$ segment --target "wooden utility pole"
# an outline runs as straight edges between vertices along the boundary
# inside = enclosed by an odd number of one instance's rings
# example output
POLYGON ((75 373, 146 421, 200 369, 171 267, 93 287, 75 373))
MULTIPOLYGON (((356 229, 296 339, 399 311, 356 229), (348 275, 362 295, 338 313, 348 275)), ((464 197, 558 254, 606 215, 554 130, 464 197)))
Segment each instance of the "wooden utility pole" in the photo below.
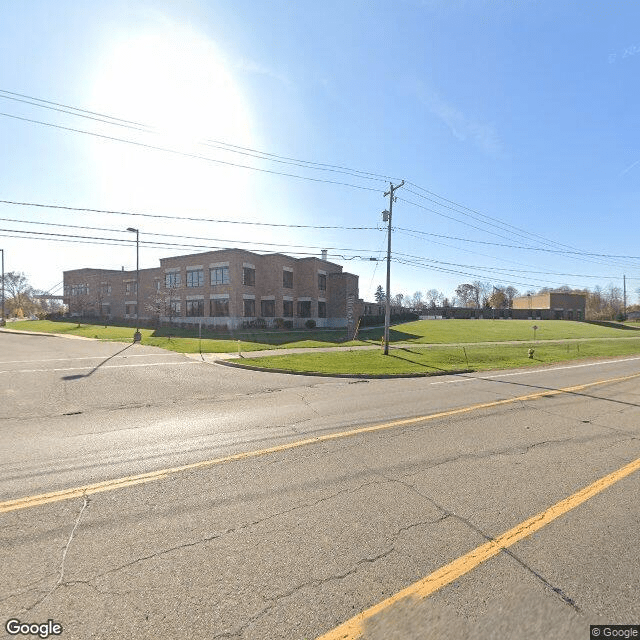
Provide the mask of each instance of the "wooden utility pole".
POLYGON ((388 217, 388 239, 387 262, 386 289, 385 327, 384 330, 384 355, 388 355, 389 349, 389 331, 391 310, 390 303, 390 262, 391 254, 392 206, 395 198, 394 195, 395 190, 396 190, 404 185, 405 181, 403 179, 400 184, 394 187, 393 183, 390 183, 390 190, 384 194, 385 198, 389 194, 389 209, 387 213, 388 217))

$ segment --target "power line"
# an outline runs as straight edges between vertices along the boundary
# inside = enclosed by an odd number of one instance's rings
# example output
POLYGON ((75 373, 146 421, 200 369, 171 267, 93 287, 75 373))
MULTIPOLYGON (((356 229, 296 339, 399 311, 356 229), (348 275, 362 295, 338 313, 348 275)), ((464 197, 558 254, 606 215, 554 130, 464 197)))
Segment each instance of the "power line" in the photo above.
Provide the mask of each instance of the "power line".
MULTIPOLYGON (((269 161, 293 165, 316 170, 330 171, 367 179, 386 181, 396 179, 389 176, 335 164, 317 162, 290 157, 241 146, 218 140, 205 139, 201 144, 229 152, 236 153, 269 161)), ((134 121, 122 119, 106 114, 88 110, 23 94, 0 89, 0 97, 67 114, 147 133, 159 134, 163 132, 156 127, 134 121)))
POLYGON ((237 168, 242 168, 273 175, 277 175, 315 182, 344 186, 356 189, 375 192, 379 192, 381 189, 350 183, 294 174, 256 167, 208 157, 199 154, 184 152, 169 148, 98 133, 37 120, 3 112, 0 112, 1 116, 57 129, 79 133, 107 140, 121 142, 143 148, 150 149, 180 156, 203 160, 214 163, 237 168))
MULTIPOLYGON (((424 206, 414 202, 398 197, 398 199, 411 205, 438 215, 483 232, 508 240, 512 239, 491 230, 483 229, 463 220, 454 217, 424 206)), ((588 252, 572 251, 565 251, 560 252, 574 259, 577 256, 582 256, 585 261, 600 264, 604 264, 615 265, 621 267, 628 267, 635 268, 635 265, 624 264, 612 262, 606 263, 596 259, 590 259, 584 256, 589 256, 588 252)), ((636 259, 640 259, 638 256, 622 256, 622 258, 636 259)), ((542 248, 530 247, 525 247, 520 248, 534 250, 542 250, 542 248)))
MULTIPOLYGON (((315 249, 320 250, 324 249, 331 250, 366 252, 374 252, 369 249, 361 249, 324 246, 299 245, 284 243, 276 243, 255 241, 247 241, 184 235, 152 232, 145 232, 144 236, 153 236, 207 241, 214 242, 222 242, 240 244, 254 244, 278 247, 289 247, 315 249)), ((47 222, 22 220, 10 218, 0 218, 0 221, 5 221, 23 224, 30 224, 59 227, 120 233, 127 233, 127 230, 110 228, 47 222)))
POLYGON ((413 229, 409 229, 401 227, 393 227, 400 233, 405 232, 408 234, 416 234, 453 240, 471 243, 488 245, 514 249, 535 251, 562 254, 591 256, 595 257, 618 258, 640 260, 640 256, 621 255, 597 253, 582 251, 573 251, 561 249, 551 249, 543 247, 533 247, 518 245, 512 245, 487 241, 475 240, 440 234, 436 234, 413 229))
MULTIPOLYGON (((578 250, 574 247, 548 239, 540 235, 515 226, 505 222, 499 219, 485 214, 449 199, 445 198, 414 183, 408 182, 413 186, 450 204, 455 205, 455 207, 448 206, 424 195, 409 189, 407 191, 436 205, 456 212, 487 225, 494 227, 512 234, 543 245, 560 247, 564 249, 568 249, 567 253, 573 253, 587 256, 587 252, 583 252, 578 250), (484 222, 483 219, 489 220, 493 222, 484 222)), ((457 219, 425 207, 425 209, 463 224, 469 224, 457 219)), ((617 262, 613 262, 618 266, 630 266, 617 262)), ((480 229, 483 231, 495 235, 499 235, 492 232, 480 229)), ((414 206, 421 206, 413 202, 414 206)), ((468 225, 477 229, 474 225, 468 225)))
MULTIPOLYGON (((132 241, 128 241, 121 238, 110 238, 72 234, 62 234, 58 233, 0 228, 0 231, 4 237, 37 239, 44 240, 48 239, 65 238, 69 241, 87 244, 101 244, 111 246, 122 246, 130 247, 132 241), (16 235, 14 234, 28 234, 26 235, 16 235)), ((162 249, 178 248, 189 249, 224 250, 230 248, 225 246, 215 246, 184 243, 176 243, 156 241, 146 241, 142 240, 138 243, 149 248, 162 249)), ((358 259, 369 260, 369 256, 340 254, 334 253, 333 256, 348 260, 358 259)), ((312 253, 299 251, 287 251, 292 255, 308 256, 317 257, 317 252, 312 253)), ((274 252, 258 249, 254 250, 248 249, 238 249, 255 253, 270 254, 274 252)), ((339 250, 343 252, 352 250, 339 250)))
POLYGON ((477 268, 481 271, 494 271, 506 273, 527 274, 551 275, 555 276, 577 278, 590 278, 602 280, 610 279, 614 279, 618 276, 610 275, 601 275, 583 274, 563 273, 548 271, 538 271, 529 269, 525 270, 500 268, 501 267, 492 267, 480 265, 470 265, 443 261, 404 253, 396 252, 395 255, 397 255, 431 263, 441 264, 471 269, 477 268))
POLYGON ((335 225, 312 225, 272 223, 237 220, 227 220, 156 214, 115 210, 106 210, 82 207, 76 207, 38 203, 7 200, 0 199, 0 203, 18 206, 35 207, 41 208, 93 213, 135 216, 162 219, 199 222, 227 224, 235 224, 259 226, 293 228, 328 229, 351 230, 378 230, 378 227, 347 226, 335 225))

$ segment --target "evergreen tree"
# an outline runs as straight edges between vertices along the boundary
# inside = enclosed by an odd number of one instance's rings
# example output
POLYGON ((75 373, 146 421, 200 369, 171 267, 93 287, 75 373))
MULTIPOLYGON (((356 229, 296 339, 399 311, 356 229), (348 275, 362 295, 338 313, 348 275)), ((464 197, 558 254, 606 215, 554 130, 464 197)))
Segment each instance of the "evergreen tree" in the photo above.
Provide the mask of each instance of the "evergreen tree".
POLYGON ((374 295, 376 302, 383 304, 386 300, 386 296, 384 291, 381 285, 378 285, 378 286, 374 295))

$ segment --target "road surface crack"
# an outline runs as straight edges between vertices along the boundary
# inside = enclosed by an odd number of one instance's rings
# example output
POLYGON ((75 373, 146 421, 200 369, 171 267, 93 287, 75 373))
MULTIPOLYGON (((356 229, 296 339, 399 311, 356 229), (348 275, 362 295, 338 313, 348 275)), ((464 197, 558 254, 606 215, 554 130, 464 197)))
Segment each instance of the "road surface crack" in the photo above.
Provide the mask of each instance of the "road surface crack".
POLYGON ((29 611, 49 598, 59 586, 63 584, 66 558, 71 544, 81 520, 83 514, 89 503, 89 499, 85 495, 83 498, 83 504, 79 513, 76 519, 70 535, 64 548, 62 555, 58 580, 46 595, 31 605, 22 609, 22 611, 29 611))
POLYGON ((301 509, 312 508, 323 502, 333 499, 343 494, 354 493, 367 486, 375 484, 380 484, 380 481, 377 480, 364 483, 354 488, 346 488, 311 502, 306 502, 264 517, 215 534, 210 536, 193 541, 187 542, 165 549, 160 550, 148 555, 137 558, 124 564, 95 575, 90 580, 92 581, 120 571, 142 562, 148 561, 179 550, 204 544, 236 533, 301 509))
POLYGON ((313 579, 297 585, 293 587, 285 592, 278 594, 268 599, 269 603, 259 611, 252 616, 243 624, 235 630, 213 636, 211 640, 218 640, 225 637, 239 637, 243 635, 246 629, 278 605, 280 601, 290 597, 299 591, 308 587, 317 587, 329 582, 337 580, 342 580, 355 573, 365 564, 372 564, 388 556, 396 550, 393 544, 391 547, 372 557, 367 557, 357 560, 351 568, 344 572, 326 577, 313 579))
MULTIPOLYGON (((399 479, 395 479, 384 476, 391 481, 398 482, 424 498, 443 513, 443 517, 434 522, 438 522, 448 517, 454 518, 472 530, 483 538, 488 542, 493 542, 495 539, 469 520, 447 509, 438 503, 431 497, 421 492, 409 483, 399 479)), ((543 583, 544 586, 549 589, 561 598, 563 602, 578 612, 580 612, 580 608, 573 599, 568 596, 561 588, 555 586, 521 559, 509 549, 503 547, 500 551, 510 557, 526 570, 543 583)))

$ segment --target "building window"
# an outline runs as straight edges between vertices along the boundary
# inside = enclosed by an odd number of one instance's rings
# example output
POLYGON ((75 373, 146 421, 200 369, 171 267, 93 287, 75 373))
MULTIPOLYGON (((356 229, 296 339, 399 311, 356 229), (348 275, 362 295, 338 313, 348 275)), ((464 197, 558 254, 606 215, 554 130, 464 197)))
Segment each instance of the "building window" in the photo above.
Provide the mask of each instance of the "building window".
POLYGON ((225 317, 229 316, 229 298, 224 298, 222 299, 210 299, 210 315, 213 317, 225 317))
POLYGON ((70 295, 74 296, 81 295, 88 295, 89 291, 89 286, 86 284, 79 285, 70 285, 69 289, 70 295))
POLYGON ((298 317, 305 318, 311 318, 311 301, 298 301, 297 306, 297 313, 298 317))
POLYGON ((136 315, 136 304, 125 304, 125 315, 127 316, 131 316, 136 315))
POLYGON ((172 316, 179 316, 181 313, 181 301, 179 301, 171 300, 169 306, 169 308, 172 316))
POLYGON ((169 273, 165 274, 165 284, 166 288, 176 288, 181 286, 181 274, 178 272, 169 273))
POLYGON ((243 285, 248 286, 255 286, 255 269, 248 267, 243 267, 243 285))
POLYGON ((288 300, 284 300, 286 301, 283 301, 283 317, 293 317, 293 301, 288 300))
POLYGON ((135 282, 127 282, 125 287, 126 293, 126 294, 130 294, 135 295, 137 292, 137 283, 135 282))
POLYGON ((327 276, 324 274, 318 274, 318 289, 324 291, 326 290, 327 276))
POLYGON ((101 308, 102 314, 102 315, 107 316, 111 314, 111 309, 110 304, 106 303, 107 304, 103 303, 101 308))
POLYGON ((210 269, 211 283, 212 286, 219 285, 229 284, 229 267, 216 267, 210 269))
POLYGON ((326 302, 323 302, 319 301, 318 304, 318 317, 321 318, 326 318, 326 302))
POLYGON ((203 274, 203 270, 188 270, 186 273, 186 286, 191 288, 196 287, 202 287, 204 281, 203 274))
POLYGON ((275 300, 261 300, 261 317, 275 317, 275 300))
POLYGON ((243 313, 244 317, 255 317, 255 299, 243 299, 243 313))
POLYGON ((158 279, 157 278, 154 282, 156 291, 159 292, 161 288, 161 281, 158 279))
POLYGON ((293 273, 292 271, 284 270, 283 273, 283 287, 285 288, 289 288, 289 289, 293 288, 293 273))
POLYGON ((101 287, 100 291, 102 295, 111 295, 112 291, 112 289, 111 284, 103 283, 102 285, 101 283, 101 287))
POLYGON ((204 317, 204 300, 186 300, 186 317, 204 317))

